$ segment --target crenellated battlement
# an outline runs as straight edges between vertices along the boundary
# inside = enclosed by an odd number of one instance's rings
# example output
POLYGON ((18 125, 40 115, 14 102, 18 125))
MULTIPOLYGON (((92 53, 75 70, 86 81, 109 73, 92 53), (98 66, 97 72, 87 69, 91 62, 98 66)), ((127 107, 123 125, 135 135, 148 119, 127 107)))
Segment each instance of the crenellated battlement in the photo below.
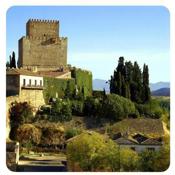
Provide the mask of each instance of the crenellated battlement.
POLYGON ((40 23, 53 24, 57 24, 60 22, 57 20, 46 20, 42 19, 44 20, 40 19, 29 19, 27 23, 31 22, 29 23, 33 22, 31 23, 40 23))
POLYGON ((45 20, 35 19, 32 19, 28 20, 28 21, 26 25, 26 35, 29 36, 34 36, 38 37, 45 36, 59 36, 59 21, 55 20, 45 20))

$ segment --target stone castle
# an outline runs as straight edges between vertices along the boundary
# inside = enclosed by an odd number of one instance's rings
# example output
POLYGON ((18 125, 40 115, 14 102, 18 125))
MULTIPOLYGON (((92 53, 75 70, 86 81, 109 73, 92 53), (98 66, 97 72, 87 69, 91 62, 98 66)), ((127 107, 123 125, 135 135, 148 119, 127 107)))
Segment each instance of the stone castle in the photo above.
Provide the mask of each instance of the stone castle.
POLYGON ((46 20, 30 19, 26 24, 26 36, 24 36, 20 39, 18 44, 19 52, 18 67, 28 68, 37 67, 38 70, 50 70, 55 69, 59 67, 63 67, 67 65, 67 38, 65 37, 60 37, 59 34, 59 21, 53 20, 46 20))

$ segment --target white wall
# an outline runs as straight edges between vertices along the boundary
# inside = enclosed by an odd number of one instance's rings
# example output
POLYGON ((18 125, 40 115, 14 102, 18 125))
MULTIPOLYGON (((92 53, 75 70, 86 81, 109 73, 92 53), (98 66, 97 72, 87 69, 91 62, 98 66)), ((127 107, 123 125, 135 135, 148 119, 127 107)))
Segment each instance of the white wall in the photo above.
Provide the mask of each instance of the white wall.
POLYGON ((24 78, 26 82, 26 86, 29 85, 29 81, 31 80, 31 86, 35 86, 35 80, 37 80, 37 86, 40 86, 40 79, 42 82, 42 87, 43 85, 43 77, 29 76, 24 75, 20 75, 20 90, 23 85, 23 80, 24 78))
POLYGON ((134 145, 119 145, 121 149, 122 148, 129 148, 134 147, 136 152, 140 153, 141 152, 148 149, 149 148, 154 148, 156 152, 157 151, 160 150, 161 146, 162 145, 136 145, 132 144, 134 145))

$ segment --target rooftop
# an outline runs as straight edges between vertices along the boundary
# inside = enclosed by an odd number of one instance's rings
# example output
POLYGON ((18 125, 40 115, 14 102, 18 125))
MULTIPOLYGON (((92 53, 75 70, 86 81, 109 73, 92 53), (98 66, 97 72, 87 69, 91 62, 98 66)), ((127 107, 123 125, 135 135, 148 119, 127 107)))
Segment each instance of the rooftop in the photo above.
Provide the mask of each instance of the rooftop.
POLYGON ((22 75, 31 76, 46 77, 51 77, 55 78, 63 75, 69 73, 69 71, 68 70, 62 71, 50 71, 52 70, 48 71, 39 71, 35 72, 24 69, 17 69, 11 68, 13 69, 7 69, 6 72, 7 75, 22 75))

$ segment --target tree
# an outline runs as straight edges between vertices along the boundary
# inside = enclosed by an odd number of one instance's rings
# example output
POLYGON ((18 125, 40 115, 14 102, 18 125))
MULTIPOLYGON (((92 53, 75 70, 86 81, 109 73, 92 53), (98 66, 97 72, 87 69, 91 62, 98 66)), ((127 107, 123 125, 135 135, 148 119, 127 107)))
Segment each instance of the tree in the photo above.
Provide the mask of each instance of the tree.
POLYGON ((143 88, 142 93, 142 97, 143 103, 145 103, 149 101, 150 101, 150 96, 151 92, 150 94, 149 81, 149 73, 148 66, 144 64, 143 69, 143 80, 142 84, 143 88))
POLYGON ((133 65, 130 61, 124 63, 124 59, 125 58, 121 57, 119 59, 117 68, 114 71, 114 73, 112 77, 111 75, 111 80, 109 80, 110 86, 110 93, 114 93, 122 96, 128 98, 137 103, 145 103, 149 101, 150 99, 149 79, 149 73, 148 66, 146 65, 144 65, 143 74, 137 62, 135 61, 133 65))
POLYGON ((11 63, 12 67, 12 68, 16 68, 16 61, 15 56, 15 52, 13 50, 12 55, 12 60, 11 58, 12 65, 11 63))
POLYGON ((10 54, 9 58, 10 64, 10 68, 12 68, 13 67, 12 62, 12 58, 10 54))
POLYGON ((131 92, 132 96, 131 94, 131 100, 137 103, 141 103, 142 101, 141 97, 142 87, 142 77, 141 70, 137 62, 134 62, 134 64, 132 76, 132 81, 131 85, 132 84, 131 92))
POLYGON ((10 62, 8 60, 6 63, 6 68, 9 68, 10 66, 10 62))
POLYGON ((68 143, 67 146, 67 155, 68 169, 71 171, 119 171, 119 148, 116 143, 115 143, 111 140, 106 138, 102 135, 92 131, 90 132, 84 132, 76 137, 71 139, 68 143))
POLYGON ((9 58, 10 62, 9 61, 10 67, 11 68, 16 68, 16 61, 15 56, 15 52, 13 50, 12 55, 12 57, 10 54, 9 58))

